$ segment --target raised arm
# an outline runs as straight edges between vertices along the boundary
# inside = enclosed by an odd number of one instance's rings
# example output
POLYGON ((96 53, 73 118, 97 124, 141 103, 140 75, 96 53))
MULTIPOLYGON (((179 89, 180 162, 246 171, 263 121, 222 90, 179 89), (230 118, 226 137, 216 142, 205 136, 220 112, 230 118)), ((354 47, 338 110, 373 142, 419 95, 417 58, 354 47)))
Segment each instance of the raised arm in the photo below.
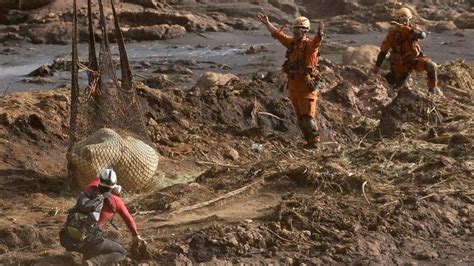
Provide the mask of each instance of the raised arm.
POLYGON ((278 30, 269 20, 268 16, 260 12, 257 14, 258 19, 264 24, 272 35, 278 30))
POLYGON ((283 32, 281 28, 277 28, 269 21, 268 16, 262 13, 258 13, 257 16, 261 22, 265 25, 271 34, 273 38, 277 39, 280 43, 286 47, 288 47, 292 41, 292 37, 289 36, 283 32))
POLYGON ((310 44, 310 48, 312 52, 313 52, 320 47, 323 40, 324 30, 325 26, 323 21, 321 20, 319 24, 318 31, 314 38, 312 40, 310 44))

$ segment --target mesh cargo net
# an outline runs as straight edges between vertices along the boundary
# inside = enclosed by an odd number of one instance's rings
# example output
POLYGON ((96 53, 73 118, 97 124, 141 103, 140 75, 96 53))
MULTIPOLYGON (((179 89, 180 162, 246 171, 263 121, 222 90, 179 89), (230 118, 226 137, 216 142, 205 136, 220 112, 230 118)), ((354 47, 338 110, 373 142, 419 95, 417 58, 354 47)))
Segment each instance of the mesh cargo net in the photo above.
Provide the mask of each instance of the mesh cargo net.
POLYGON ((92 178, 97 177, 101 170, 105 167, 112 167, 117 173, 120 185, 128 191, 134 191, 148 189, 153 182, 153 176, 158 164, 158 155, 154 149, 145 143, 132 137, 123 138, 112 129, 104 128, 97 131, 87 138, 78 142, 72 147, 67 156, 68 162, 73 165, 77 178, 78 185, 83 187, 89 183, 92 178))
POLYGON ((129 191, 140 190, 148 188, 158 163, 158 154, 152 147, 143 119, 143 113, 140 100, 135 89, 132 85, 132 76, 122 34, 113 3, 114 1, 109 2, 113 14, 115 33, 120 58, 114 62, 110 50, 107 27, 102 0, 98 0, 99 12, 99 27, 102 33, 100 43, 99 58, 96 54, 95 30, 91 0, 88 0, 88 13, 87 20, 89 35, 89 59, 87 64, 81 64, 78 58, 77 38, 77 20, 76 1, 73 1, 73 27, 71 101, 70 142, 67 156, 68 160, 69 184, 82 186, 96 176, 101 169, 112 166, 117 173, 119 184, 129 191), (86 72, 88 77, 88 86, 83 90, 79 90, 78 75, 79 69, 86 72), (121 74, 120 82, 116 76, 119 69, 121 74), (118 60, 120 68, 116 67, 118 60))

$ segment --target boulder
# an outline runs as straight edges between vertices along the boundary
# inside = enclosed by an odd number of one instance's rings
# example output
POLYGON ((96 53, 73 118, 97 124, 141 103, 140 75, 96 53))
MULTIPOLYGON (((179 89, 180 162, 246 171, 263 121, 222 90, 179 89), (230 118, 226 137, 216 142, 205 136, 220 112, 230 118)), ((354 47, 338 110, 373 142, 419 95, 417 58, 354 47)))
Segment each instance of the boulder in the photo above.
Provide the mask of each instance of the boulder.
POLYGON ((195 84, 195 88, 207 89, 216 86, 221 86, 226 85, 229 81, 234 80, 238 80, 239 78, 238 77, 234 75, 229 73, 225 74, 213 72, 205 72, 199 79, 196 85, 195 84))
POLYGON ((11 10, 7 11, 1 11, 0 14, 0 24, 8 25, 15 24, 23 23, 27 21, 29 17, 30 16, 28 12, 19 10, 11 10))
POLYGON ((0 9, 10 9, 29 10, 36 9, 44 6, 54 1, 55 0, 20 0, 22 1, 14 0, 0 0, 0 9))
POLYGON ((167 3, 166 2, 165 0, 122 0, 122 2, 135 4, 138 5, 142 6, 144 8, 155 8, 153 9, 163 8, 163 3, 167 3))
POLYGON ((474 29, 474 13, 464 13, 456 18, 454 21, 455 24, 458 28, 463 29, 474 29))
POLYGON ((182 36, 187 32, 184 27, 177 25, 170 26, 166 24, 160 24, 162 25, 143 26, 133 27, 124 32, 124 37, 131 39, 140 41, 153 40, 159 40, 170 39, 182 36))
POLYGON ((28 74, 27 76, 30 77, 40 77, 53 76, 54 72, 53 71, 50 67, 46 65, 43 65, 28 74))
POLYGON ((440 33, 446 31, 451 31, 456 29, 457 28, 455 23, 452 21, 441 21, 437 23, 436 23, 433 29, 434 32, 440 33))
POLYGON ((379 52, 379 47, 372 45, 367 44, 357 47, 349 47, 345 50, 343 54, 342 59, 343 64, 348 65, 356 65, 360 67, 364 67, 371 68, 375 63, 377 56, 379 52))
POLYGON ((375 22, 375 24, 374 24, 377 29, 381 31, 385 32, 389 31, 392 27, 392 26, 389 22, 385 21, 381 22, 375 22))
POLYGON ((340 17, 336 17, 336 18, 330 20, 329 23, 328 30, 343 34, 354 34, 363 33, 368 31, 368 27, 366 23, 362 23, 357 21, 345 18, 340 17))

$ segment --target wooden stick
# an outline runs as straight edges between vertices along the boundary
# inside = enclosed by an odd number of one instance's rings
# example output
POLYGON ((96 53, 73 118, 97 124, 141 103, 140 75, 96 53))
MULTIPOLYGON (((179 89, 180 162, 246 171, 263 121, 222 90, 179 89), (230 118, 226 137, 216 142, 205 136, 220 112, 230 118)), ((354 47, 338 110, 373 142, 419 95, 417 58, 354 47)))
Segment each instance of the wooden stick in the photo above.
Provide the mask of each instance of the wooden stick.
POLYGON ((263 180, 260 180, 243 187, 236 190, 234 190, 214 199, 189 206, 178 209, 167 214, 169 216, 170 216, 193 210, 194 210, 205 207, 217 202, 237 195, 240 194, 245 191, 249 190, 249 189, 257 184, 258 184, 263 180))
POLYGON ((283 119, 273 114, 267 112, 263 112, 261 111, 257 113, 261 115, 266 115, 277 119, 281 121, 285 121, 285 119, 283 119))
POLYGON ((367 179, 366 181, 364 181, 362 185, 362 189, 363 195, 365 199, 368 204, 371 204, 368 199, 365 192, 365 186, 367 185, 368 181, 367 179))
POLYGON ((156 211, 154 210, 150 210, 152 211, 140 211, 133 215, 142 215, 155 214, 156 211))
POLYGON ((441 180, 441 181, 431 185, 432 186, 429 186, 422 191, 426 191, 432 188, 445 182, 450 178, 448 176, 448 178, 441 180))
POLYGON ((214 165, 226 167, 238 168, 239 166, 236 165, 224 164, 214 162, 198 161, 194 161, 199 164, 210 165, 214 165))
POLYGON ((457 94, 455 95, 460 96, 465 98, 469 98, 471 97, 470 93, 459 89, 455 87, 448 84, 444 86, 445 91, 446 90, 448 90, 454 94, 457 94))

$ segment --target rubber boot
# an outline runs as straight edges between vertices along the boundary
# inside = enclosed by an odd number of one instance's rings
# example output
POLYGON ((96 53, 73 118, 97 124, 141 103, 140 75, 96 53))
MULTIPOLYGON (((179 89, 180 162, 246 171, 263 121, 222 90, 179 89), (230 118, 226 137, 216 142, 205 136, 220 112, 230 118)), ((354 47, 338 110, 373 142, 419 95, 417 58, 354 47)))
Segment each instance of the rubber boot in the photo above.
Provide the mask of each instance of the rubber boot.
POLYGON ((443 96, 443 94, 441 90, 437 87, 437 80, 428 80, 428 90, 431 95, 438 95, 443 96))

